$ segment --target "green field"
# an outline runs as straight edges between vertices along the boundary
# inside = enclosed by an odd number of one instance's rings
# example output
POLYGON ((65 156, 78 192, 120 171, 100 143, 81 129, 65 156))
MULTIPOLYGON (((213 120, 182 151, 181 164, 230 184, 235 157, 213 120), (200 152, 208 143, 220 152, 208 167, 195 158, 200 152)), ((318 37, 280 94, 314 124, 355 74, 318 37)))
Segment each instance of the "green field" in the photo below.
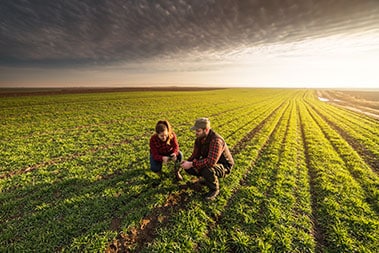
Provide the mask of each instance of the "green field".
POLYGON ((284 89, 221 89, 194 91, 145 91, 42 95, 0 98, 0 205, 0 252, 378 252, 379 242, 379 121, 375 118, 318 100, 316 90, 284 89), (193 178, 184 174, 184 181, 175 183, 171 166, 165 166, 162 180, 149 169, 149 139, 158 120, 167 118, 173 126, 185 157, 190 157, 195 135, 189 129, 197 117, 209 117, 213 129, 224 137, 230 148, 236 164, 231 174, 220 180, 221 192, 217 199, 210 203, 203 200, 202 195, 208 191, 193 178))

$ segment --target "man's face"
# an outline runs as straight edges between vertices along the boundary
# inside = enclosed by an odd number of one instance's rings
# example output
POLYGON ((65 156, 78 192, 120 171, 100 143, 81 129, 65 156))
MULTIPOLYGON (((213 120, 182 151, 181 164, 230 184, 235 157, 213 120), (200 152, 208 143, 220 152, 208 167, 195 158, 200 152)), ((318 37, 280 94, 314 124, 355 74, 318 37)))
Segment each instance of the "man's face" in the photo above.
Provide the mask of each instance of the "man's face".
POLYGON ((164 142, 167 141, 168 136, 168 132, 169 131, 165 130, 164 131, 158 134, 158 138, 162 141, 164 142))
POLYGON ((196 138, 201 138, 206 137, 207 133, 206 129, 203 129, 199 128, 201 129, 196 129, 195 134, 196 134, 196 138))

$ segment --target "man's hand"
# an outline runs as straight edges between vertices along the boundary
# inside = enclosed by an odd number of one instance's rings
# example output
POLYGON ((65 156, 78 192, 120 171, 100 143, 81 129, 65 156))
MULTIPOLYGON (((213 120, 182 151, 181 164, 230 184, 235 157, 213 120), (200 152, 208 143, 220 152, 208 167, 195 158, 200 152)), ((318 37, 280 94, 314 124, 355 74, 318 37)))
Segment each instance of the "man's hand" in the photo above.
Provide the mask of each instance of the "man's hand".
POLYGON ((193 168, 193 162, 188 161, 184 161, 181 163, 181 167, 186 170, 191 168, 192 166, 193 168))

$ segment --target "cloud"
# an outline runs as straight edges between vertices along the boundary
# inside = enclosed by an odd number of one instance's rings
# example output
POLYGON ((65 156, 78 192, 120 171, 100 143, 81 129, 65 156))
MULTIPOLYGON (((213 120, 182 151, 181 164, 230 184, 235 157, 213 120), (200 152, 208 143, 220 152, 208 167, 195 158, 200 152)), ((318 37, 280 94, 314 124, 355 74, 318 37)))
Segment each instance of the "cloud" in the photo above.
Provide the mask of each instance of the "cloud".
POLYGON ((376 29, 379 19, 378 11, 379 5, 376 1, 331 0, 294 0, 282 1, 268 0, 264 1, 252 0, 248 1, 218 0, 189 1, 181 0, 98 1, 87 0, 79 1, 70 0, 56 1, 15 0, 0 2, 0 65, 11 66, 71 67, 86 66, 100 66, 118 63, 122 64, 143 62, 147 60, 177 58, 178 55, 200 55, 205 52, 217 57, 222 57, 226 53, 233 53, 236 48, 252 47, 275 43, 287 43, 365 29, 376 29))

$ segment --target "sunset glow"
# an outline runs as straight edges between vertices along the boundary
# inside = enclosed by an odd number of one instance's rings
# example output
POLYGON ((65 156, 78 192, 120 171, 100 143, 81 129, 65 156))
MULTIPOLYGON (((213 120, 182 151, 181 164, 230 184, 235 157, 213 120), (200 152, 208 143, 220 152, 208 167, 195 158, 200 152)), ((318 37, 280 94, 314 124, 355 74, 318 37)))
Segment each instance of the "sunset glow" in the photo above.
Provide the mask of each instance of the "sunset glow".
MULTIPOLYGON (((376 72, 379 55, 379 5, 368 1, 362 1, 359 5, 338 1, 312 1, 312 8, 299 1, 292 0, 290 4, 274 5, 262 1, 259 5, 251 2, 247 5, 253 15, 244 12, 242 4, 205 1, 203 6, 194 3, 158 2, 154 4, 142 1, 138 4, 124 4, 124 11, 138 10, 139 15, 123 16, 123 10, 118 10, 116 3, 106 7, 99 5, 99 9, 113 8, 115 12, 103 21, 109 24, 99 22, 89 23, 84 14, 78 18, 78 25, 71 33, 62 22, 31 18, 29 22, 14 21, 11 15, 23 8, 37 14, 38 9, 35 4, 15 8, 17 4, 4 4, 2 30, 11 32, 2 34, 6 39, 1 42, 0 63, 0 87, 49 86, 79 87, 88 86, 199 86, 265 87, 344 87, 375 88, 379 86, 379 77, 376 72), (218 11, 222 11, 225 16, 221 23, 218 11), (155 15, 140 22, 150 12, 155 15), (36 28, 47 22, 44 29, 36 28), (93 35, 91 29, 99 30, 93 35), (324 12, 330 7, 330 12, 324 12)), ((70 20, 66 9, 58 6, 50 6, 58 13, 70 20)), ((70 3, 70 8, 79 8, 74 3, 70 3)))

